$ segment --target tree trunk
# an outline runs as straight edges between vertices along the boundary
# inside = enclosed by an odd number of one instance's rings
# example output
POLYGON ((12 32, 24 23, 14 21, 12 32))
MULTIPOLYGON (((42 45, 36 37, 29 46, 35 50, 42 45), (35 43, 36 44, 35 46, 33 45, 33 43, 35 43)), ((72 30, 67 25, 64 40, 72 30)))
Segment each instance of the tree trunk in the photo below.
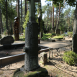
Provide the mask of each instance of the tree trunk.
POLYGON ((52 10, 51 8, 51 12, 50 23, 50 30, 51 32, 51 28, 52 16, 52 10))
POLYGON ((0 37, 1 39, 1 35, 2 23, 2 18, 1 7, 0 8, 0 37))
MULTIPOLYGON (((14 34, 13 33, 12 24, 12 20, 10 20, 10 29, 11 27, 10 31, 10 35, 14 34)), ((11 4, 11 9, 12 7, 12 2, 11 4)))
POLYGON ((52 28, 53 32, 55 32, 54 23, 54 4, 53 6, 52 13, 53 11, 52 18, 52 28))
POLYGON ((19 19, 18 18, 19 24, 19 34, 21 30, 20 23, 20 19, 19 8, 19 0, 17 0, 17 16, 19 19))
POLYGON ((6 1, 6 25, 7 33, 9 36, 9 32, 8 23, 8 17, 7 13, 8 15, 7 6, 7 0, 6 1))
MULTIPOLYGON (((42 8, 41 8, 41 0, 40 0, 40 5, 39 5, 39 8, 40 8, 40 19, 42 23, 42 8)), ((40 29, 41 31, 40 31, 40 38, 42 38, 43 37, 43 30, 42 29, 40 29)), ((44 26, 40 23, 40 26, 44 26)), ((42 28, 42 27, 41 27, 42 28)))
POLYGON ((27 12, 27 2, 26 4, 27 0, 25 0, 25 16, 27 12))
POLYGON ((60 14, 60 3, 59 5, 59 9, 58 20, 56 28, 57 30, 59 28, 59 24, 60 14))
POLYGON ((57 11, 58 11, 56 6, 56 14, 55 25, 57 28, 57 11))
POLYGON ((58 18, 56 28, 56 34, 60 34, 60 29, 57 28, 59 28, 59 24, 60 14, 60 5, 59 3, 59 7, 58 18))
POLYGON ((73 33, 72 46, 72 50, 77 53, 77 1, 76 4, 75 15, 74 22, 73 33))
POLYGON ((22 21, 22 0, 21 1, 21 33, 23 33, 22 21))

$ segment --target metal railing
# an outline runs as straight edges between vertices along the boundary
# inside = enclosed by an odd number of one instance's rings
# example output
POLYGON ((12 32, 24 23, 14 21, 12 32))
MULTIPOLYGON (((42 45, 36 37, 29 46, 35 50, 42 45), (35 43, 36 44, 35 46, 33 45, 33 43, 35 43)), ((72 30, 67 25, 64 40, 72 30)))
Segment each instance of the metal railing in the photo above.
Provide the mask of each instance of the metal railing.
POLYGON ((57 48, 49 48, 49 60, 51 57, 51 53, 52 55, 52 59, 53 57, 53 53, 56 53, 58 57, 59 54, 60 56, 60 52, 63 51, 68 51, 72 50, 72 44, 69 45, 57 48), (57 50, 55 52, 52 50, 57 50), (68 48, 69 46, 70 48, 71 49, 68 48), (64 48, 64 49, 63 50, 63 48, 64 48))

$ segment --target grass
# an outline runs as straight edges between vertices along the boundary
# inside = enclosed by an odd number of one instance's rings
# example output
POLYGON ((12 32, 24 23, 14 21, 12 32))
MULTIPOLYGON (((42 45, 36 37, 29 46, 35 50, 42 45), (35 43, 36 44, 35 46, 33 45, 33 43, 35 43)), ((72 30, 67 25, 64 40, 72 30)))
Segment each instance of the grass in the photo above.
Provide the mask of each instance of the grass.
POLYGON ((56 39, 63 38, 63 36, 61 35, 57 36, 52 37, 56 39))
POLYGON ((52 34, 50 33, 45 33, 47 34, 43 34, 43 36, 52 36, 52 34))
POLYGON ((63 56, 63 60, 68 64, 70 65, 74 65, 77 64, 77 54, 75 52, 71 51, 66 51, 63 56))
POLYGON ((73 36, 73 32, 67 32, 67 33, 71 38, 73 36))
POLYGON ((52 35, 53 34, 49 33, 44 34, 43 32, 43 37, 40 39, 45 40, 46 40, 52 37, 52 35))

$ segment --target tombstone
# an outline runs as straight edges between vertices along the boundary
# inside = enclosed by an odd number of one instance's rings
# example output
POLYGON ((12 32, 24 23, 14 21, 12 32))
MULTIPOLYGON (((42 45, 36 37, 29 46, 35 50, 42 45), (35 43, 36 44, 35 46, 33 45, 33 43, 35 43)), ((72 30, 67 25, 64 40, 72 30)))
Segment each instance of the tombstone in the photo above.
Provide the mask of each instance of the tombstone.
POLYGON ((15 19, 14 24, 14 33, 15 41, 19 40, 19 18, 17 17, 13 18, 15 19))
POLYGON ((60 29, 57 29, 56 32, 56 34, 60 34, 60 29))
POLYGON ((14 41, 14 40, 12 36, 7 36, 5 37, 4 37, 0 40, 0 44, 4 46, 11 45, 14 41))

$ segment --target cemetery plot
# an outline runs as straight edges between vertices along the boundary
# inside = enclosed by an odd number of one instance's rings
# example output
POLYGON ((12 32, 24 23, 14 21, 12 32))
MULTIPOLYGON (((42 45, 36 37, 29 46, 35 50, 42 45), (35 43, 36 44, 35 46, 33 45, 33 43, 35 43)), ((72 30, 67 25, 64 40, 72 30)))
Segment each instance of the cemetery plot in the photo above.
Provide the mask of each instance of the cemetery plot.
MULTIPOLYGON (((77 72, 77 67, 76 66, 71 66, 63 62, 61 58, 62 58, 62 55, 65 52, 65 49, 68 50, 69 49, 69 47, 62 48, 58 50, 63 52, 60 52, 61 55, 57 55, 57 51, 56 50, 53 50, 54 53, 53 53, 53 58, 52 58, 52 53, 51 53, 51 57, 52 59, 48 60, 48 61, 45 66, 43 64, 41 59, 41 54, 38 55, 38 57, 40 58, 38 62, 39 62, 39 64, 41 67, 46 68, 48 72, 48 74, 49 76, 48 77, 51 77, 52 76, 52 77, 55 77, 58 76, 58 77, 61 77, 62 76, 62 77, 76 77, 77 76, 77 73, 76 72, 77 72), (63 51, 62 50, 63 50, 63 51), (57 56, 56 55, 57 55, 57 56)), ((12 77, 12 75, 13 75, 14 71, 18 68, 19 68, 24 65, 24 60, 23 61, 18 62, 8 65, 0 69, 0 75, 1 77, 5 77, 6 76, 6 77, 12 77)), ((49 52, 46 52, 47 53, 47 59, 49 57, 49 52)))

